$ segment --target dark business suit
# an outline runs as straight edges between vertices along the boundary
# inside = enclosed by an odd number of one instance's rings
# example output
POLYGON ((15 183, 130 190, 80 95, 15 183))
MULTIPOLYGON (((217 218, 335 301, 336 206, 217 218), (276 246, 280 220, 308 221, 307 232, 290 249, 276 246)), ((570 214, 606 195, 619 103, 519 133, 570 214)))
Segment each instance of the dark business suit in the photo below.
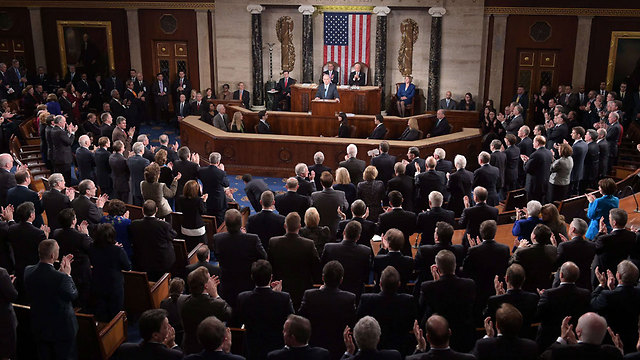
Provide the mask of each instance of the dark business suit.
POLYGON ((35 264, 39 261, 38 252, 38 247, 41 241, 47 238, 42 230, 25 221, 16 223, 9 226, 6 237, 11 246, 13 253, 14 265, 16 280, 15 284, 22 300, 26 300, 23 284, 23 279, 24 271, 27 266, 35 264))
POLYGON ((550 177, 550 167, 553 160, 553 156, 551 152, 543 147, 540 147, 531 154, 528 160, 524 165, 524 170, 526 174, 525 189, 529 201, 532 200, 537 200, 544 203, 548 186, 548 181, 550 177))
MULTIPOLYGON (((246 339, 248 351, 248 359, 264 359, 269 352, 284 347, 284 342, 282 332, 283 327, 288 315, 294 313, 291 298, 287 292, 277 292, 268 287, 259 288, 257 286, 254 290, 242 292, 238 296, 237 307, 234 309, 241 323, 244 324, 246 331, 246 339)), ((287 284, 283 280, 283 285, 287 284)))
POLYGON ((290 78, 281 78, 276 85, 277 97, 276 101, 279 105, 283 100, 286 103, 282 110, 289 110, 291 103, 291 96, 290 98, 291 90, 291 86, 297 83, 296 79, 290 78))
POLYGON ((346 325, 352 326, 356 321, 356 298, 354 294, 331 287, 324 286, 322 289, 312 289, 305 291, 298 314, 308 319, 311 324, 311 336, 309 342, 310 346, 318 346, 326 349, 330 351, 332 359, 339 359, 345 350, 342 334, 346 325))
POLYGON ((479 360, 513 359, 530 360, 534 360, 538 358, 538 346, 533 340, 520 338, 512 335, 508 336, 503 335, 489 338, 478 339, 471 353, 479 360))
POLYGON ((333 83, 331 83, 327 86, 323 83, 318 86, 318 89, 316 93, 316 98, 333 100, 334 99, 339 99, 339 94, 336 85, 333 83))
POLYGON ((251 277, 251 265, 256 261, 260 259, 266 259, 267 255, 258 237, 254 234, 238 232, 226 232, 213 235, 213 244, 209 244, 219 263, 221 276, 220 293, 223 298, 233 307, 236 303, 237 296, 240 292, 250 290, 254 287, 254 283, 251 277))
MULTIPOLYGON (((557 248, 558 256, 556 263, 559 267, 567 261, 573 261, 578 267, 580 271, 580 277, 575 283, 580 287, 591 290, 591 265, 596 253, 596 245, 594 242, 586 240, 582 237, 574 237, 569 241, 559 243, 557 248)), ((559 273, 557 271, 553 286, 556 287, 560 284, 559 273)), ((600 271, 604 271, 602 267, 600 271)))
POLYGON ((473 238, 479 236, 479 229, 482 222, 486 220, 497 220, 499 212, 497 208, 490 206, 483 202, 481 203, 477 203, 473 206, 463 210, 459 223, 459 226, 465 228, 465 234, 463 235, 462 244, 466 249, 469 246, 467 238, 467 234, 473 238))
POLYGON ((314 164, 309 166, 308 167, 309 173, 314 172, 315 174, 314 181, 316 188, 317 191, 322 190, 321 178, 321 174, 326 171, 331 173, 332 169, 321 164, 314 164))
POLYGON ((245 185, 244 191, 248 198, 250 203, 256 212, 260 212, 262 210, 262 206, 260 204, 260 198, 263 192, 269 191, 268 185, 261 179, 253 179, 245 185))
POLYGON ((451 130, 451 128, 445 116, 445 118, 441 119, 436 119, 434 124, 429 134, 430 134, 431 137, 439 136, 449 134, 451 130))
POLYGON ((181 174, 181 178, 178 180, 177 191, 176 193, 181 196, 183 193, 184 186, 188 180, 197 180, 198 174, 199 165, 194 162, 187 160, 175 160, 173 163, 173 176, 175 177, 179 173, 181 174))
POLYGON ((305 211, 310 207, 311 203, 310 197, 301 195, 295 191, 288 191, 283 194, 277 195, 275 198, 275 203, 276 209, 278 213, 286 217, 289 213, 294 212, 298 213, 301 219, 304 219, 305 211))
POLYGON ((86 220, 90 224, 99 224, 103 214, 102 208, 98 208, 87 196, 83 195, 78 195, 71 203, 73 208, 76 215, 77 221, 79 223, 86 220))
POLYGON ((312 204, 318 211, 320 218, 319 226, 328 226, 332 235, 336 233, 340 218, 338 217, 337 210, 339 206, 343 211, 347 211, 348 204, 344 192, 330 188, 326 188, 321 191, 317 191, 311 194, 312 204))
MULTIPOLYGON (((140 184, 144 179, 144 169, 150 164, 149 160, 145 159, 140 155, 134 155, 126 160, 129 169, 130 175, 130 184, 131 192, 133 200, 133 204, 138 206, 142 206, 144 200, 142 194, 140 184)), ((115 178, 114 181, 115 184, 115 178)))
POLYGON ((348 84, 351 86, 365 86, 366 84, 366 74, 361 71, 361 72, 356 73, 356 71, 352 71, 349 76, 349 79, 348 84), (356 78, 357 75, 357 80, 356 78))
POLYGON ((387 132, 387 130, 384 124, 380 122, 380 124, 376 126, 369 136, 368 139, 384 139, 385 136, 387 132))
POLYGON ((172 266, 175 261, 175 253, 173 247, 172 240, 176 237, 176 233, 169 223, 158 219, 154 217, 145 217, 142 219, 134 220, 129 227, 129 238, 132 243, 133 250, 136 255, 134 259, 134 268, 139 271, 146 271, 150 281, 154 281, 160 278, 163 274, 171 271, 172 266))
POLYGON ((447 195, 446 188, 447 179, 446 178, 446 174, 440 171, 432 170, 428 170, 421 173, 415 177, 415 182, 417 194, 417 206, 415 210, 425 210, 428 205, 428 196, 433 191, 437 191, 441 193, 445 199, 447 195))
POLYGON ((185 95, 188 99, 190 96, 191 90, 192 88, 190 80, 186 78, 186 76, 182 78, 177 78, 172 85, 172 90, 173 94, 176 99, 181 95, 185 95), (179 86, 180 87, 184 88, 182 90, 178 90, 179 86))
POLYGON ((473 360, 477 359, 473 355, 457 352, 449 348, 444 349, 431 349, 425 353, 418 353, 406 357, 406 360, 473 360))
POLYGON ((274 237, 269 241, 268 258, 272 265, 273 269, 273 278, 279 280, 283 280, 283 291, 287 291, 291 296, 294 306, 299 307, 303 295, 305 290, 312 288, 314 283, 319 283, 321 278, 320 259, 313 241, 299 236, 300 235, 290 233, 278 237, 274 237))
POLYGON ((583 174, 580 187, 579 192, 584 192, 588 188, 593 188, 595 181, 599 176, 599 167, 600 151, 598 143, 593 141, 587 144, 587 150, 584 161, 584 165, 583 174))
POLYGON ((79 293, 78 304, 83 306, 87 306, 87 301, 89 297, 89 286, 91 282, 91 266, 88 253, 93 240, 88 235, 81 233, 77 230, 72 228, 61 228, 52 232, 51 238, 55 239, 58 243, 60 247, 59 253, 61 257, 69 254, 73 254, 73 265, 71 271, 71 275, 79 293))
POLYGON ((333 71, 325 70, 324 72, 323 70, 323 75, 326 74, 330 76, 332 85, 333 84, 339 84, 340 80, 340 76, 338 71, 332 70, 333 71))
POLYGON ((374 258, 373 262, 374 280, 376 285, 374 289, 379 292, 380 286, 380 278, 382 273, 387 266, 391 266, 395 268, 400 275, 400 282, 401 282, 399 290, 401 292, 406 292, 406 284, 410 281, 414 279, 413 273, 414 267, 414 261, 412 257, 404 255, 398 251, 391 251, 383 255, 380 251, 374 258))
POLYGON ((31 322, 32 333, 36 339, 38 347, 39 358, 44 359, 50 358, 47 354, 54 353, 57 359, 75 358, 76 351, 75 346, 75 339, 78 326, 72 303, 78 296, 78 292, 71 277, 54 269, 52 265, 44 263, 37 263, 26 268, 24 272, 24 281, 26 290, 31 300, 30 304, 31 322))
POLYGON ((343 167, 347 169, 349 173, 352 184, 356 185, 363 180, 363 172, 366 166, 365 162, 354 157, 352 157, 347 160, 339 162, 339 167, 343 167))
POLYGON ((420 294, 420 288, 419 284, 433 279, 430 268, 435 262, 435 258, 438 252, 442 250, 448 250, 452 252, 456 259, 456 273, 459 273, 458 269, 462 266, 465 254, 465 250, 462 245, 453 245, 450 243, 444 243, 440 242, 433 245, 423 245, 419 247, 416 253, 414 261, 415 271, 418 275, 415 288, 414 286, 414 297, 418 298, 420 294))
POLYGON ((617 266, 620 262, 628 257, 632 252, 636 243, 635 233, 628 230, 624 229, 615 229, 609 234, 601 234, 596 237, 595 242, 595 250, 596 256, 594 260, 593 269, 597 266, 602 273, 607 270, 611 270, 615 275, 617 266))
POLYGON ((489 164, 494 167, 496 167, 499 171, 499 176, 497 180, 496 186, 496 190, 499 195, 506 183, 505 180, 506 163, 507 159, 506 157, 506 153, 499 150, 491 152, 490 160, 489 164))
POLYGON ((546 145, 547 149, 554 149, 553 144, 562 144, 564 140, 566 140, 569 136, 569 129, 567 125, 563 123, 564 124, 555 125, 554 127, 547 129, 547 141, 546 145))
POLYGON ((415 166, 417 162, 420 168, 420 172, 425 172, 426 170, 426 166, 425 159, 418 158, 416 157, 407 164, 405 168, 405 174, 413 179, 416 171, 415 166))
POLYGON ((131 264, 124 249, 114 244, 103 247, 97 246, 94 242, 89 250, 89 257, 92 268, 91 291, 92 295, 96 302, 94 312, 97 320, 102 322, 111 321, 116 314, 124 308, 124 277, 122 271, 127 271, 131 270, 131 264))
POLYGON ((525 281, 522 286, 523 290, 530 291, 536 291, 536 289, 546 289, 550 288, 552 283, 551 274, 556 269, 557 251, 556 247, 551 245, 546 245, 535 243, 531 246, 526 248, 520 248, 515 251, 513 257, 512 262, 522 265, 525 271, 526 277, 525 281))
POLYGON ((71 184, 71 164, 73 160, 71 150, 71 146, 74 142, 75 136, 63 129, 55 125, 51 131, 51 141, 53 153, 52 154, 52 162, 54 166, 54 170, 61 173, 64 177, 66 183, 71 184))
POLYGON ((414 179, 404 174, 390 178, 387 182, 387 196, 390 191, 397 190, 403 195, 403 202, 402 206, 404 210, 410 211, 414 211, 414 179))
POLYGON ((622 355, 618 348, 611 345, 597 345, 584 343, 580 343, 569 345, 561 345, 556 343, 549 349, 542 354, 540 358, 546 360, 613 360, 622 359, 622 355))
POLYGON ((320 347, 311 347, 308 345, 300 347, 285 347, 282 349, 271 351, 267 356, 267 360, 295 360, 299 359, 318 360, 328 360, 331 358, 330 354, 328 350, 320 347))
POLYGON ((605 138, 609 146, 609 168, 617 163, 618 149, 618 144, 621 139, 622 128, 618 122, 608 126, 607 132, 605 138))
POLYGON ((371 159, 371 165, 375 166, 378 171, 378 176, 375 178, 382 181, 386 186, 388 182, 394 175, 394 166, 396 162, 396 157, 392 156, 387 153, 381 153, 381 154, 371 159))
POLYGON ((260 239, 262 246, 267 251, 269 246, 269 241, 272 237, 285 235, 284 225, 285 217, 270 210, 263 210, 258 213, 250 216, 247 223, 246 228, 247 233, 256 234, 260 239))
POLYGON ((381 334, 378 348, 383 349, 394 349, 399 351, 404 355, 408 354, 413 335, 410 333, 414 322, 417 318, 417 309, 413 296, 407 294, 389 293, 383 292, 376 294, 363 294, 357 309, 357 317, 372 316, 378 321, 381 329, 381 334))
POLYGON ((504 124, 504 128, 507 134, 512 134, 517 137, 518 130, 524 125, 524 119, 522 115, 517 115, 509 121, 504 124))
POLYGON ((190 115, 199 116, 203 116, 201 115, 209 109, 207 105, 209 104, 204 101, 200 101, 199 105, 197 101, 193 102, 190 106, 190 115))
POLYGON ((450 343, 452 348, 458 351, 467 352, 473 347, 474 330, 473 323, 473 305, 476 298, 476 286, 473 280, 458 277, 454 275, 442 275, 438 281, 433 280, 422 283, 419 303, 423 320, 434 314, 438 314, 444 317, 448 320, 452 334, 450 343))
POLYGON ((129 182, 131 175, 128 165, 127 159, 121 153, 114 153, 109 156, 108 162, 110 166, 114 194, 112 195, 116 198, 125 202, 129 201, 130 186, 129 182))
POLYGON ((615 334, 619 334, 624 345, 625 354, 636 351, 636 345, 638 341, 638 318, 640 314, 640 288, 632 285, 624 285, 620 284, 612 290, 605 290, 600 286, 596 287, 593 292, 591 300, 591 308, 607 319, 607 325, 611 327, 615 334))
POLYGON ((11 172, 4 169, 0 169, 0 206, 7 206, 7 193, 9 189, 17 186, 14 173, 11 172))
POLYGON ((438 221, 443 221, 453 226, 455 225, 455 215, 453 211, 444 209, 441 207, 433 207, 422 212, 417 217, 416 228, 416 232, 421 233, 420 245, 434 245, 434 232, 438 221))
POLYGON ((322 254, 321 261, 323 265, 331 261, 337 261, 344 267, 344 274, 342 283, 340 289, 356 294, 357 299, 363 293, 365 284, 368 283, 370 270, 372 263, 372 252, 369 247, 355 243, 354 241, 346 239, 339 243, 326 243, 322 254))
POLYGON ((390 211, 380 214, 378 221, 378 234, 385 234, 390 229, 395 228, 402 231, 405 240, 401 250, 404 255, 410 256, 412 255, 411 250, 410 238, 416 231, 416 223, 417 217, 415 213, 399 208, 395 208, 390 211))
POLYGON ((560 334, 560 329, 562 321, 566 316, 572 316, 572 324, 576 323, 580 316, 590 310, 590 290, 580 288, 572 283, 563 284, 556 288, 546 289, 540 298, 537 310, 537 317, 541 324, 539 325, 536 341, 541 349, 545 349, 555 341, 560 334))
MULTIPOLYGON (((487 204, 491 206, 495 206, 499 204, 499 198, 497 190, 501 184, 501 176, 499 168, 488 164, 484 164, 474 171, 474 176, 473 187, 481 186, 485 188, 488 192, 487 204)), ((504 154, 498 153, 502 155, 500 160, 504 167, 504 154)))
POLYGON ((459 169, 450 175, 447 185, 447 189, 450 194, 448 205, 448 209, 453 211, 456 216, 460 216, 464 209, 464 196, 469 196, 470 200, 472 197, 472 193, 471 195, 474 177, 473 173, 465 169, 459 169))
POLYGON ((76 151, 76 161, 78 165, 80 181, 87 179, 95 181, 96 179, 95 169, 96 165, 95 156, 93 152, 88 149, 83 147, 79 147, 76 151))
POLYGON ((12 358, 16 356, 16 333, 17 321, 15 313, 11 304, 16 301, 18 296, 18 292, 13 285, 8 272, 5 268, 0 267, 0 321, 3 325, 0 329, 0 355, 4 358, 12 358))
POLYGON ((206 293, 192 294, 178 298, 177 305, 184 331, 182 346, 183 351, 188 354, 194 353, 204 350, 197 338, 197 328, 201 321, 210 316, 214 316, 223 322, 229 321, 231 317, 231 307, 223 300, 219 298, 215 298, 206 293))
POLYGON ((507 289, 504 295, 494 295, 488 298, 486 307, 482 316, 493 318, 495 324, 496 312, 502 304, 507 303, 512 305, 520 311, 523 320, 520 332, 520 336, 530 338, 534 338, 535 336, 532 332, 531 324, 536 319, 537 305, 539 300, 539 296, 537 293, 524 291, 520 289, 507 289))
POLYGON ((184 356, 182 351, 178 349, 169 349, 163 343, 145 342, 144 341, 140 343, 123 343, 118 349, 115 355, 116 358, 122 360, 154 360, 158 359, 173 360, 178 360, 183 359, 184 356))
POLYGON ((221 224, 225 212, 227 208, 227 203, 226 196, 224 192, 224 188, 229 186, 229 182, 226 176, 226 172, 217 168, 216 166, 211 165, 206 167, 200 167, 198 170, 198 177, 201 181, 203 185, 203 193, 208 193, 208 198, 206 202, 208 215, 214 215, 220 224, 221 224))
POLYGON ((240 90, 237 90, 233 92, 233 100, 241 100, 243 105, 246 109, 250 109, 251 108, 250 101, 250 95, 249 91, 245 90, 242 91, 242 95, 240 95, 240 90))
POLYGON ((360 223, 362 231, 361 232, 360 237, 356 243, 370 247, 371 247, 370 241, 375 234, 377 229, 377 225, 373 222, 359 217, 354 217, 351 219, 346 219, 339 222, 338 227, 337 234, 337 238, 340 242, 343 238, 343 233, 346 226, 350 221, 355 221, 360 223))
POLYGON ((190 105, 187 99, 185 102, 178 102, 176 103, 174 108, 176 113, 176 117, 180 117, 184 118, 190 115, 191 109, 190 105))
POLYGON ((259 121, 257 127, 257 133, 260 134, 272 134, 271 128, 269 124, 265 121, 259 121))
POLYGON ((39 227, 43 225, 42 213, 44 210, 37 192, 30 189, 26 186, 18 185, 8 190, 7 195, 7 203, 11 205, 16 209, 19 205, 25 202, 33 202, 35 209, 35 218, 33 222, 34 226, 39 227))
POLYGON ((599 162, 598 166, 599 172, 599 177, 601 178, 606 177, 609 172, 609 165, 610 158, 609 160, 610 148, 608 143, 604 138, 597 141, 599 148, 599 162))
MULTIPOLYGON (((111 154, 108 150, 102 148, 98 148, 95 152, 95 161, 96 167, 95 171, 96 179, 96 184, 100 189, 101 193, 112 195, 113 187, 113 181, 111 175, 112 170, 109 161, 111 154)), ((128 174, 127 179, 128 181, 128 174)))
POLYGON ((153 95, 155 111, 156 121, 164 120, 162 118, 163 113, 168 112, 169 100, 169 84, 168 79, 163 79, 161 82, 156 79, 152 83, 152 87, 151 87, 153 95))
POLYGON ((520 149, 515 145, 511 145, 506 148, 504 152, 505 158, 504 179, 503 184, 503 188, 505 193, 512 190, 518 189, 518 174, 520 161, 520 149))

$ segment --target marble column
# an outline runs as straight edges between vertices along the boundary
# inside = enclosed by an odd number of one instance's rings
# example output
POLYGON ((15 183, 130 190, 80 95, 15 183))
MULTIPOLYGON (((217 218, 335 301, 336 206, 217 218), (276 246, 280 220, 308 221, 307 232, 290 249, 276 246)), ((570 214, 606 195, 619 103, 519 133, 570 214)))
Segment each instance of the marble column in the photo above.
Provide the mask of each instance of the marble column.
POLYGON ((376 39, 375 62, 375 68, 374 83, 373 85, 381 87, 381 109, 385 109, 385 94, 386 64, 387 42, 387 16, 391 11, 389 7, 385 6, 377 6, 372 10, 376 15, 376 39))
POLYGON ((302 56, 303 76, 302 83, 313 83, 313 76, 313 21, 312 17, 315 10, 314 6, 310 5, 302 5, 297 9, 303 15, 302 36, 302 56))
POLYGON ((252 53, 253 75, 253 90, 252 109, 264 109, 263 77, 262 35, 261 12, 265 9, 261 5, 255 4, 247 5, 247 11, 251 12, 252 20, 252 53))
POLYGON ((432 18, 431 27, 430 50, 429 64, 428 85, 427 110, 437 110, 438 105, 440 86, 441 55, 442 43, 442 16, 446 13, 446 9, 442 7, 431 7, 428 11, 432 18))
MULTIPOLYGON (((34 56, 36 66, 46 66, 46 57, 43 32, 42 26, 41 13, 41 8, 36 8, 30 7, 28 8, 30 15, 32 36, 33 40, 34 56)), ((51 69, 49 72, 53 74, 56 70, 51 69)))
POLYGON ((503 104, 501 105, 502 85, 504 66, 507 21, 508 15, 493 15, 494 18, 491 53, 491 61, 489 81, 489 93, 486 99, 493 99, 496 109, 501 109, 503 104))
MULTIPOLYGON (((572 78, 572 82, 574 89, 584 85, 585 85, 587 64, 589 49, 591 32, 591 28, 593 16, 579 16, 578 19, 576 43, 572 78)), ((608 89, 611 89, 613 84, 607 84, 608 89)))
POLYGON ((196 9, 196 25, 198 36, 198 64, 200 89, 205 89, 211 87, 211 73, 210 50, 209 29, 208 16, 209 18, 208 9, 196 9))
POLYGON ((139 22, 138 9, 126 9, 127 18, 127 22, 129 41, 129 49, 131 68, 136 69, 137 72, 143 72, 141 59, 142 59, 141 51, 141 47, 139 27, 139 22))

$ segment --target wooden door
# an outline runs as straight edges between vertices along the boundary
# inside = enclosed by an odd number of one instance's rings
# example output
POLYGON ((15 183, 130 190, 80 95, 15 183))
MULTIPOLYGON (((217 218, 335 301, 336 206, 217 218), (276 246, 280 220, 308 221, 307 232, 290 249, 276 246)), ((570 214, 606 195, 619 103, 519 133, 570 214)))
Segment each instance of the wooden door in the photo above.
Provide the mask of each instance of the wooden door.
POLYGON ((153 62, 154 64, 154 74, 163 73, 166 80, 172 83, 177 79, 177 75, 179 71, 184 71, 187 78, 193 82, 193 80, 188 72, 188 49, 186 41, 154 41, 155 49, 153 62))
MULTIPOLYGON (((19 38, 4 38, 0 40, 0 62, 4 63, 9 67, 11 67, 12 59, 16 59, 19 60, 21 68, 23 69, 27 66, 26 62, 25 53, 25 44, 23 39, 19 38)), ((28 69, 31 70, 36 70, 34 69, 28 69)))
POLYGON ((533 113, 533 106, 531 106, 534 93, 539 93, 542 85, 547 85, 549 92, 553 92, 557 86, 558 80, 558 59, 559 51, 551 49, 529 49, 519 51, 518 67, 517 72, 517 86, 523 85, 529 96, 529 114, 533 113))

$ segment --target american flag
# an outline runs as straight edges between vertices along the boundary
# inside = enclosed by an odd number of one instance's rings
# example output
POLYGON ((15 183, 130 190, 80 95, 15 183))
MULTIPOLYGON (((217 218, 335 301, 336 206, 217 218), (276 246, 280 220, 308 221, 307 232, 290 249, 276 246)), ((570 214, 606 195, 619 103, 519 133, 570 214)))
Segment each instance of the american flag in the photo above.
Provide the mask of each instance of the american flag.
POLYGON ((355 13, 324 13, 324 63, 331 61, 336 62, 341 67, 341 78, 339 83, 347 84, 351 67, 357 62, 360 62, 369 65, 370 31, 371 14, 355 13))

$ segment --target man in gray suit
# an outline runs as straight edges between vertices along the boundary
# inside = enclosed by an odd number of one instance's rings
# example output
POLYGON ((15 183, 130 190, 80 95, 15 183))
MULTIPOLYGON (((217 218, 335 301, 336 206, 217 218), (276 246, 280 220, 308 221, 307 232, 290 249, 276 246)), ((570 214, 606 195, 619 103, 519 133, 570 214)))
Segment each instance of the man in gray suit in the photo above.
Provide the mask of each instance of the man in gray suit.
POLYGON ((217 112, 218 112, 213 119, 213 126, 224 131, 228 131, 228 126, 227 128, 228 120, 228 115, 227 117, 225 106, 219 103, 216 107, 217 112))
POLYGON ((345 161, 340 162, 338 167, 343 167, 347 169, 349 173, 350 177, 352 183, 356 186, 363 180, 363 172, 366 166, 366 162, 362 160, 356 158, 358 150, 356 144, 351 144, 347 146, 345 161))
POLYGON ((574 141, 572 146, 573 154, 572 156, 573 160, 573 166, 570 177, 570 195, 577 195, 579 190, 579 184, 581 179, 583 178, 585 158, 588 150, 588 144, 583 139, 586 130, 580 126, 572 128, 571 136, 574 141))
POLYGON ((340 218, 336 209, 340 208, 342 211, 346 211, 348 204, 344 192, 332 189, 333 177, 330 172, 323 172, 321 176, 321 182, 323 187, 323 191, 316 191, 311 194, 312 202, 312 206, 316 208, 320 216, 320 221, 319 226, 329 226, 333 238, 335 236, 340 218))
POLYGON ((133 204, 137 206, 142 206, 143 200, 140 184, 144 179, 144 168, 150 164, 149 159, 145 159, 142 155, 144 152, 144 146, 142 142, 137 142, 131 147, 135 155, 126 160, 130 173, 130 182, 132 191, 131 192, 133 196, 133 204))
POLYGON ((439 105, 439 109, 451 110, 455 110, 457 106, 457 105, 456 101, 452 99, 452 95, 451 91, 446 91, 445 96, 445 98, 440 100, 439 105))
POLYGON ((501 121, 504 128, 507 133, 516 136, 518 135, 518 131, 524 124, 524 120, 522 115, 523 109, 521 105, 515 105, 513 108, 513 117, 510 121, 506 121, 505 116, 500 116, 499 119, 501 121))
POLYGON ((340 102, 339 96, 336 85, 331 82, 331 77, 327 74, 323 74, 323 83, 318 88, 316 95, 315 100, 322 99, 334 99, 340 102))

